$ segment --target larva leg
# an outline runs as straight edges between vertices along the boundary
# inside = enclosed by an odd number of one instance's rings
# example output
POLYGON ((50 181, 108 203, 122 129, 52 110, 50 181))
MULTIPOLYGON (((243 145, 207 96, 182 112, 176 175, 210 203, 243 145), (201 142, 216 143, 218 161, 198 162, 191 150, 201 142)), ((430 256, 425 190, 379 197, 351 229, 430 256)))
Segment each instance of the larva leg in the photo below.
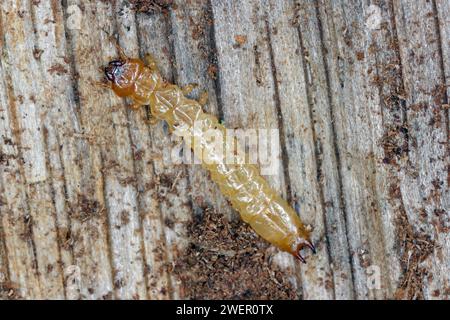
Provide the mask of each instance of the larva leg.
POLYGON ((198 84, 192 83, 191 83, 187 85, 182 87, 182 92, 184 96, 185 94, 185 96, 189 94, 197 87, 198 87, 198 84))
POLYGON ((92 81, 92 83, 93 85, 98 87, 110 89, 111 87, 112 86, 108 83, 103 82, 99 81, 92 81))
POLYGON ((204 92, 202 92, 200 96, 198 101, 201 106, 205 106, 207 103, 209 99, 208 94, 205 90, 204 92))
MULTIPOLYGON (((154 125, 155 124, 159 121, 157 118, 150 116, 151 117, 146 120, 145 121, 146 124, 154 125)), ((142 107, 144 106, 138 103, 135 103, 129 106, 132 110, 137 110, 142 107)))
POLYGON ((152 116, 151 115, 149 119, 148 117, 146 121, 145 119, 145 123, 149 125, 154 125, 160 121, 156 118, 152 116))
POLYGON ((155 58, 152 54, 148 53, 144 55, 144 60, 147 66, 148 67, 152 70, 155 71, 159 71, 157 64, 157 62, 155 58))
MULTIPOLYGON (((185 96, 191 93, 194 89, 198 87, 198 84, 194 83, 191 83, 183 87, 182 88, 182 92, 185 96)), ((208 94, 206 91, 201 93, 199 98, 198 103, 202 106, 207 105, 205 104, 209 101, 208 94)))
POLYGON ((142 108, 142 105, 137 103, 135 103, 129 106, 129 107, 134 110, 138 110, 141 106, 142 108))

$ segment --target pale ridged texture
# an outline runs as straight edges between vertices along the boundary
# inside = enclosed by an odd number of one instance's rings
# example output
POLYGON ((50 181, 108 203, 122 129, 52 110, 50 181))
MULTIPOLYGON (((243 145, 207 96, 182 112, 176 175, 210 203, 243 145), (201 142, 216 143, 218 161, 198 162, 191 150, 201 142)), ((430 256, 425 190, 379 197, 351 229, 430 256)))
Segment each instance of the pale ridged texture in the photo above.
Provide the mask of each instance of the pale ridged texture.
POLYGON ((217 144, 213 139, 209 139, 205 133, 210 130, 218 130, 222 137, 226 137, 226 128, 218 122, 217 118, 203 112, 200 104, 196 101, 185 97, 181 89, 175 85, 165 83, 157 70, 145 67, 140 60, 131 59, 114 68, 110 67, 105 71, 113 76, 113 90, 120 96, 125 96, 132 99, 136 107, 142 105, 150 105, 152 116, 157 119, 166 121, 172 132, 185 138, 187 145, 191 147, 198 158, 202 160, 202 166, 210 171, 211 177, 219 186, 224 195, 230 200, 233 206, 240 214, 243 220, 248 223, 259 235, 282 250, 293 254, 302 260, 299 251, 305 244, 314 250, 309 239, 309 234, 296 213, 280 195, 272 189, 260 174, 258 168, 253 164, 245 163, 244 159, 248 158, 242 150, 237 151, 236 147, 241 148, 236 142, 236 138, 221 140, 223 144, 223 150, 235 150, 236 160, 229 163, 229 158, 225 157, 223 152, 218 152, 217 144))

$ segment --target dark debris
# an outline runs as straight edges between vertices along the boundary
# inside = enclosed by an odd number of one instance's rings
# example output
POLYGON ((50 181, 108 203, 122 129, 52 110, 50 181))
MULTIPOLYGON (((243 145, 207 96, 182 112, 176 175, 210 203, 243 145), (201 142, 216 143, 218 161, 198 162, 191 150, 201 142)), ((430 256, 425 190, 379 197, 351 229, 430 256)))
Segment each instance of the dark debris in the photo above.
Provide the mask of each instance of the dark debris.
POLYGON ((217 212, 207 208, 202 215, 196 217, 188 227, 188 234, 190 238, 190 243, 185 254, 177 261, 174 271, 182 281, 184 296, 191 299, 299 299, 295 289, 288 280, 288 275, 271 264, 267 249, 269 245, 258 237, 249 226, 239 220, 230 222, 217 212))

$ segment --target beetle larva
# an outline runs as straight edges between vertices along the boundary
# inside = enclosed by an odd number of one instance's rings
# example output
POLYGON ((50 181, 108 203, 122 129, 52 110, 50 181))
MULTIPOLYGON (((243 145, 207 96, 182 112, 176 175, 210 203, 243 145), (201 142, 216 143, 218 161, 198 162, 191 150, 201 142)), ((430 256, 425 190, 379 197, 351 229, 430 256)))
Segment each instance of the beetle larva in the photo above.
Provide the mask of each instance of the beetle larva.
MULTIPOLYGON (((203 159, 202 166, 210 171, 212 179, 218 184, 221 191, 231 202, 234 208, 238 211, 245 222, 249 223, 256 233, 282 250, 289 252, 304 263, 306 261, 300 252, 304 247, 310 248, 315 254, 315 249, 310 239, 309 233, 296 213, 280 195, 272 189, 260 174, 258 168, 254 165, 241 162, 229 164, 217 154, 214 144, 209 143, 204 136, 204 132, 209 129, 220 130, 225 137, 225 127, 219 123, 216 117, 203 112, 199 102, 186 98, 182 90, 177 86, 164 81, 151 56, 147 56, 147 66, 139 59, 129 59, 119 47, 120 58, 109 63, 104 70, 108 83, 103 85, 110 87, 119 97, 129 97, 133 102, 133 109, 145 105, 150 105, 151 114, 156 119, 166 121, 170 129, 179 132, 189 134, 196 142, 192 148, 195 154, 203 159), (200 130, 193 130, 194 124, 196 128, 200 124, 200 130)), ((225 143, 234 143, 229 141, 225 143)))

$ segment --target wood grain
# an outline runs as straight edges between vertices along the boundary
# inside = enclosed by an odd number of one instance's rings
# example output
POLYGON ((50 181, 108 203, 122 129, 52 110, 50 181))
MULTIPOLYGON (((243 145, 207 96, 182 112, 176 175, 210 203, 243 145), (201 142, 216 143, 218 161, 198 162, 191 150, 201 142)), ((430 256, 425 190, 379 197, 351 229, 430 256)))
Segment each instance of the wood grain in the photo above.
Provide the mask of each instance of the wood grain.
POLYGON ((450 299, 450 171, 449 154, 450 35, 449 2, 443 0, 421 1, 391 0, 363 1, 297 0, 175 1, 168 7, 156 5, 159 1, 150 1, 144 13, 125 0, 107 1, 69 0, 57 1, 5 0, 0 7, 0 299, 169 299, 188 298, 182 279, 173 270, 192 244, 188 226, 208 208, 229 220, 240 219, 201 166, 170 162, 173 152, 185 152, 182 141, 170 135, 164 123, 149 126, 147 108, 136 111, 127 108, 127 102, 94 85, 102 76, 98 69, 118 54, 109 36, 114 36, 129 56, 154 55, 165 78, 181 86, 196 82, 198 86, 189 96, 197 99, 205 90, 210 98, 204 110, 215 115, 229 128, 278 128, 282 155, 277 173, 266 178, 297 210, 303 221, 312 227, 318 254, 309 258, 307 265, 300 265, 292 257, 271 247, 260 250, 303 299, 450 299), (379 273, 380 287, 372 286, 379 273))

